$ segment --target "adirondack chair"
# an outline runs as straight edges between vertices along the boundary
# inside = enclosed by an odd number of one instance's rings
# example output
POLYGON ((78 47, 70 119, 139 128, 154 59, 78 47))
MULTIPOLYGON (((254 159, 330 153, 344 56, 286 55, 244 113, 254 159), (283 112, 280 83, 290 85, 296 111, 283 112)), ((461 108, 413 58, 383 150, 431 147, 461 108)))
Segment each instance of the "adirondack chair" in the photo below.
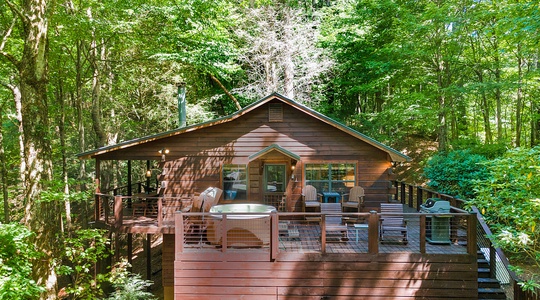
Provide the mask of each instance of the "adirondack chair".
POLYGON ((310 185, 306 185, 302 190, 303 204, 303 212, 306 212, 306 208, 319 208, 321 204, 321 195, 318 194, 316 189, 314 186, 310 185))
POLYGON ((403 243, 406 244, 408 243, 408 232, 407 225, 406 221, 403 216, 403 205, 399 203, 381 203, 381 214, 379 235, 380 241, 383 241, 386 237, 390 236, 394 236, 400 237, 403 243), (392 232, 395 234, 388 234, 392 232))
POLYGON ((344 210, 347 208, 352 208, 356 210, 356 212, 361 212, 361 211, 364 206, 364 198, 365 194, 363 188, 359 186, 355 186, 350 189, 349 193, 343 194, 342 197, 342 205, 344 210))
MULTIPOLYGON (((193 202, 191 208, 186 211, 197 212, 208 212, 210 208, 218 203, 223 192, 221 189, 213 187, 209 187, 199 195, 194 196, 193 202)), ((190 242, 190 240, 195 240, 203 235, 208 226, 209 220, 199 216, 193 216, 185 219, 187 220, 184 223, 186 242, 190 242)))
POLYGON ((321 214, 325 216, 325 229, 327 233, 327 241, 330 235, 328 233, 333 232, 333 233, 337 232, 341 233, 340 241, 348 241, 348 230, 346 224, 343 223, 342 216, 342 210, 341 203, 321 203, 321 214))

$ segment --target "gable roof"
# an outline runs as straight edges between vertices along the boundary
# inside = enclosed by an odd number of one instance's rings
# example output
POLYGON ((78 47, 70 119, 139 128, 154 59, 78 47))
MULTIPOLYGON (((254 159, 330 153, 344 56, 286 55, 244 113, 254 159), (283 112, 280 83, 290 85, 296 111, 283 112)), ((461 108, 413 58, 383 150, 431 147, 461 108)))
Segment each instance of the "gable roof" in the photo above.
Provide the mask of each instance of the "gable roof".
MULTIPOLYGON (((114 145, 102 147, 97 149, 81 153, 76 156, 82 159, 87 159, 94 158, 101 155, 118 150, 127 148, 161 139, 175 136, 200 129, 224 123, 230 122, 246 114, 271 101, 276 99, 293 107, 311 116, 348 134, 373 146, 387 153, 393 161, 403 162, 412 160, 408 156, 369 137, 349 127, 288 98, 277 93, 274 93, 261 99, 230 115, 206 122, 172 130, 131 140, 114 145)), ((257 153, 275 150, 287 150, 280 148, 264 149, 257 153)), ((290 156, 296 155, 287 151, 283 154, 290 156)))
POLYGON ((297 161, 298 161, 302 158, 300 156, 288 150, 283 148, 277 144, 273 144, 249 156, 249 161, 252 161, 264 155, 273 151, 276 151, 297 161))

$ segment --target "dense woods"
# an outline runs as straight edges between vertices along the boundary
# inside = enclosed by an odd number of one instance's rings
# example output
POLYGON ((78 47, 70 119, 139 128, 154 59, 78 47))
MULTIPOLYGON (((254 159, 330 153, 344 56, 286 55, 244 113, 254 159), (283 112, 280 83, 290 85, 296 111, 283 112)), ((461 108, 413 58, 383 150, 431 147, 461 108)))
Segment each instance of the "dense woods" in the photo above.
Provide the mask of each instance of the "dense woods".
MULTIPOLYGON (((22 250, 33 263, 16 270, 30 287, 20 299, 56 298, 61 260, 72 261, 63 253, 76 235, 94 241, 97 237, 79 232, 88 226, 94 166, 78 160, 74 155, 88 150, 176 128, 178 124, 176 98, 177 84, 187 83, 188 125, 229 114, 273 92, 277 92, 317 110, 411 156, 424 143, 435 143, 440 153, 467 148, 487 160, 499 158, 506 163, 505 150, 515 148, 533 148, 540 143, 540 87, 539 52, 540 8, 537 2, 458 0, 444 1, 359 0, 265 1, 194 0, 184 1, 0 0, 0 155, 3 214, 1 224, 20 223, 27 229, 2 227, 2 231, 14 232, 10 237, 0 234, 0 239, 27 239, 41 255, 29 249, 22 250)), ((107 175, 104 185, 109 187, 122 185, 124 166, 103 164, 102 173, 107 175)), ((540 158, 535 150, 522 163, 524 171, 515 178, 537 178, 540 158)), ((538 243, 538 204, 522 208, 534 216, 521 227, 538 243)), ((479 187, 479 201, 485 208, 501 206, 488 204, 493 193, 485 183, 479 187)), ((9 286, 0 280, 0 299, 10 299, 9 286)), ((520 195, 525 202, 538 198, 538 191, 528 190, 520 195)), ((416 176, 419 184, 441 175, 416 176)), ((499 175, 502 171, 487 163, 486 169, 499 175)), ((64 269, 60 273, 74 277, 74 273, 64 269)))

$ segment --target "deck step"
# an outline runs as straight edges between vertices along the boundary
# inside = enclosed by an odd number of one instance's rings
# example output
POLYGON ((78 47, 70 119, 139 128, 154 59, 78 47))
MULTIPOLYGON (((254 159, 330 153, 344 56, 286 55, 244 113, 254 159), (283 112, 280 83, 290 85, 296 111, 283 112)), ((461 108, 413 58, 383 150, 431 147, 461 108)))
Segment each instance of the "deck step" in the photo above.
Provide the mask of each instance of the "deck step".
POLYGON ((478 260, 477 258, 477 263, 479 268, 489 268, 489 263, 486 259, 480 258, 478 260))
POLYGON ((483 268, 479 267, 478 270, 478 277, 481 278, 489 278, 490 276, 490 269, 488 268, 483 268))
POLYGON ((500 288, 500 283, 497 279, 489 278, 478 278, 478 287, 481 288, 500 288))
POLYGON ((505 291, 500 288, 479 288, 478 291, 478 299, 506 299, 505 291))

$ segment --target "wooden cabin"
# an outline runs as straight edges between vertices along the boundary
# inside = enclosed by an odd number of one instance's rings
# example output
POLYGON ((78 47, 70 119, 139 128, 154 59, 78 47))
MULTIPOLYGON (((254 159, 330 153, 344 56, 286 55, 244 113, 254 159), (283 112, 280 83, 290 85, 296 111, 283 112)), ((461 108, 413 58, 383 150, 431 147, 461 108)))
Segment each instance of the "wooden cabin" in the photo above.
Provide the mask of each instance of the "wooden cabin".
MULTIPOLYGON (((222 295, 218 299, 238 299, 238 295, 246 294, 245 299, 318 299, 339 288, 335 286, 341 268, 362 276, 366 281, 358 289, 349 285, 356 280, 351 279, 335 299, 354 299, 342 295, 362 295, 357 299, 368 299, 367 294, 375 288, 378 296, 371 299, 390 299, 384 295, 397 295, 396 288, 385 279, 382 286, 377 284, 381 276, 396 276, 408 272, 426 274, 435 268, 440 277, 419 275, 396 285, 404 290, 411 281, 429 279, 429 284, 414 284, 415 288, 428 287, 415 295, 425 296, 436 295, 446 297, 461 288, 460 294, 464 298, 474 290, 474 259, 467 250, 460 254, 428 256, 425 252, 418 255, 400 255, 382 254, 378 252, 377 221, 369 226, 370 246, 363 254, 330 256, 324 246, 314 253, 277 254, 280 249, 277 232, 277 220, 271 222, 272 243, 268 252, 257 248, 255 255, 245 248, 239 253, 223 250, 218 253, 201 251, 186 252, 184 230, 186 214, 176 218, 176 226, 168 211, 189 213, 193 198, 211 186, 223 190, 218 203, 254 203, 271 205, 294 221, 304 211, 302 191, 306 185, 315 186, 322 202, 338 202, 353 186, 362 186, 365 192, 363 215, 366 219, 394 194, 392 164, 409 160, 407 156, 313 110, 278 94, 272 94, 227 117, 129 141, 80 154, 80 159, 96 159, 96 177, 100 177, 100 162, 105 160, 148 161, 148 166, 159 169, 157 193, 139 197, 158 200, 156 222, 149 221, 138 223, 127 219, 136 215, 136 199, 133 194, 118 196, 114 199, 104 193, 96 192, 96 221, 110 224, 112 230, 130 235, 134 233, 163 234, 163 283, 165 290, 165 299, 200 299, 222 295), (448 281, 451 272, 457 277, 465 278, 465 284, 460 284, 463 279, 445 285, 448 289, 431 293, 434 283, 448 281), (292 274, 297 267, 301 278, 283 278, 292 274), (282 276, 282 280, 266 278, 273 273, 282 276), (199 271, 207 274, 198 280, 193 275, 199 271), (236 280, 233 275, 239 268, 244 269, 236 280), (229 274, 222 279, 217 268, 229 274), (326 267, 330 270, 327 277, 321 274, 326 267), (319 278, 304 278, 310 274, 318 274, 319 278), (262 269, 258 273, 253 266, 258 266, 262 269), (452 265, 445 265, 446 261, 454 261, 452 265), (250 275, 261 279, 249 280, 250 275), (352 265, 361 269, 352 271, 352 265), (376 274, 370 280, 368 274, 376 274), (360 272, 363 267, 368 273, 360 272), (286 287, 290 282, 294 287, 286 287), (221 278, 212 280, 207 277, 221 278)), ((406 299, 415 299, 414 295, 408 290, 406 299)))

